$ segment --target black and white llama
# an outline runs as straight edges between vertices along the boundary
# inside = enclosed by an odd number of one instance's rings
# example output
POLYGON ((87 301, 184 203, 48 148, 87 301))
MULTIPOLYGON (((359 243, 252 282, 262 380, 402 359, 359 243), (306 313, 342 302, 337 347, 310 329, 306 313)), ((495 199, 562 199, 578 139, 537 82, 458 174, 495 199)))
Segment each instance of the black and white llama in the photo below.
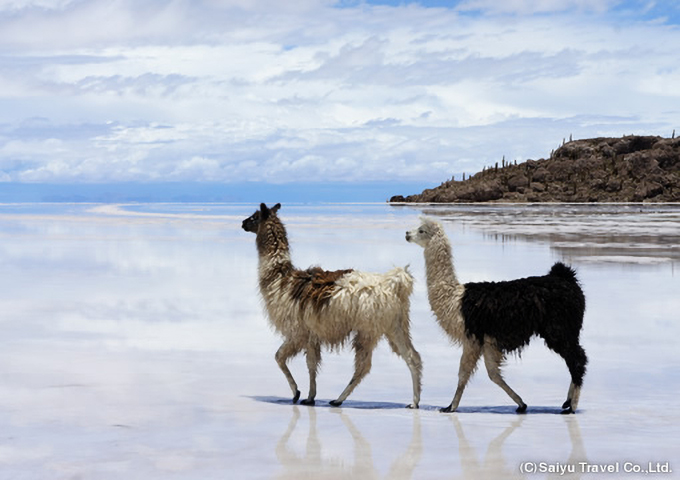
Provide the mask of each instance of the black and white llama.
POLYGON ((453 264, 450 243, 440 223, 424 218, 420 226, 406 233, 406 240, 424 247, 429 302, 439 324, 452 340, 463 347, 459 370, 458 386, 451 404, 441 411, 451 412, 457 409, 466 385, 482 355, 490 379, 504 390, 518 405, 517 412, 524 413, 528 407, 519 395, 508 386, 501 375, 501 367, 507 353, 519 351, 528 344, 533 336, 541 336, 548 347, 563 357, 572 376, 566 402, 562 405, 563 413, 572 413, 577 409, 583 378, 586 372, 587 356, 579 341, 585 308, 585 298, 573 270, 561 263, 555 263, 547 275, 500 282, 459 283, 453 264))

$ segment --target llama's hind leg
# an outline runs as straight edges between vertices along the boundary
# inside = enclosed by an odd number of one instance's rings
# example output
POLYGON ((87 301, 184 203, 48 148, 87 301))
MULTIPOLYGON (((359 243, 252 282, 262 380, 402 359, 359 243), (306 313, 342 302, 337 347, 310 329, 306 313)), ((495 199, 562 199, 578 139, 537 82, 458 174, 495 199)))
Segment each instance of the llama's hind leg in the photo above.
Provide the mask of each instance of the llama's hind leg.
POLYGON ((305 349, 306 361, 309 373, 309 394, 307 399, 301 401, 301 404, 310 406, 315 404, 316 390, 316 379, 321 359, 321 349, 319 341, 310 341, 305 349))
POLYGON ((369 372, 371 368, 373 351, 377 343, 377 339, 362 335, 357 333, 353 341, 353 347, 355 351, 355 372, 349 383, 345 389, 337 399, 330 402, 331 406, 340 406, 352 392, 361 381, 369 372))
POLYGON ((557 351, 564 358, 572 378, 569 389, 567 399, 562 406, 564 414, 574 413, 578 406, 583 378, 585 374, 587 362, 587 357, 582 347, 577 342, 574 347, 564 349, 564 353, 557 351))
POLYGON ((504 380, 500 369, 504 358, 502 352, 492 344, 488 343, 485 343, 483 351, 484 361, 489 378, 506 392, 518 406, 517 413, 522 413, 526 412, 527 406, 522 399, 504 380))
POLYGON ((288 360, 300 352, 302 348, 298 343, 287 338, 276 353, 275 358, 280 368, 284 374, 288 382, 294 396, 292 400, 294 404, 297 402, 300 396, 300 392, 297 387, 297 385, 287 365, 288 360))
POLYGON ((566 401, 562 404, 563 413, 573 413, 573 406, 572 408, 574 393, 576 388, 574 383, 573 380, 570 384, 568 392, 566 401))
POLYGON ((477 341, 465 341, 463 348, 463 352, 460 360, 458 385, 453 400, 449 406, 441 409, 440 411, 445 413, 454 412, 457 410, 464 390, 471 376, 474 372, 482 352, 482 347, 477 341))
POLYGON ((415 349, 413 345, 409 334, 400 327, 398 329, 387 334, 387 339, 393 351, 404 359, 411 373, 413 390, 413 403, 407 406, 407 408, 418 408, 420 399, 421 389, 422 362, 419 354, 415 349))
POLYGON ((566 400, 562 406, 562 413, 567 414, 573 413, 577 409, 578 405, 583 378, 585 374, 588 360, 585 352, 579 343, 578 338, 571 337, 566 339, 555 337, 544 338, 548 347, 560 355, 565 361, 571 376, 571 381, 566 400))

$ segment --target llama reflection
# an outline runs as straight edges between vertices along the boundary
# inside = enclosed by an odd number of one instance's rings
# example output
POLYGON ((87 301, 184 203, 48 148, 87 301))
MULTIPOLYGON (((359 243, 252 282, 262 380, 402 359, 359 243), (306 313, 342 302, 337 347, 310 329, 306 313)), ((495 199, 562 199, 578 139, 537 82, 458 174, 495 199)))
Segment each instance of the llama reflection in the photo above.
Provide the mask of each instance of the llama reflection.
MULTIPOLYGON (((296 431, 297 424, 301 416, 299 407, 295 406, 293 410, 293 415, 287 429, 276 445, 276 455, 284 470, 277 478, 298 480, 302 478, 328 479, 345 478, 377 479, 381 477, 374 464, 371 445, 365 438, 346 414, 341 411, 333 411, 332 416, 338 416, 351 436, 353 443, 353 464, 343 458, 323 456, 321 443, 318 438, 317 425, 317 411, 313 408, 305 408, 309 415, 309 425, 307 439, 304 452, 302 456, 289 446, 289 440, 296 431)), ((402 454, 397 456, 385 478, 396 479, 413 479, 413 471, 422 457, 422 439, 420 421, 417 411, 413 417, 413 431, 410 443, 402 454)))
POLYGON ((484 478, 504 478, 509 479, 524 478, 516 467, 508 465, 503 458, 502 447, 507 438, 524 422, 526 416, 520 416, 508 427, 499 435, 490 442, 483 460, 480 462, 476 451, 469 443, 462 426, 457 416, 452 416, 451 421, 453 422, 458 440, 459 451, 461 466, 463 474, 461 478, 481 479, 484 478))
MULTIPOLYGON (((496 437, 490 441, 482 460, 480 461, 475 448, 470 445, 462 425, 457 416, 452 416, 451 420, 454 424, 458 441, 460 461, 463 479, 493 479, 497 478, 512 479, 523 479, 528 478, 532 475, 523 475, 519 468, 519 462, 533 459, 516 459, 512 462, 507 462, 503 454, 503 446, 506 441, 526 420, 527 416, 520 416, 515 420, 496 437)), ((571 445, 571 452, 569 458, 565 460, 560 459, 561 465, 576 465, 580 462, 587 462, 584 446, 577 419, 573 417, 564 417, 571 445)), ((546 478, 562 478, 577 479, 581 477, 578 473, 573 475, 550 475, 546 478)))
MULTIPOLYGON (((327 479, 347 478, 376 479, 384 478, 401 479, 422 478, 422 472, 432 472, 433 465, 421 464, 424 449, 419 412, 414 412, 411 440, 407 446, 395 439, 395 447, 404 447, 403 454, 396 455, 387 474, 382 474, 376 469, 371 445, 348 416, 340 410, 323 410, 321 415, 328 414, 340 419, 352 440, 353 460, 339 453, 329 455, 328 444, 324 450, 319 438, 317 424, 317 410, 313 408, 302 408, 310 416, 306 439, 303 431, 297 426, 302 415, 299 407, 293 406, 293 415, 286 430, 276 445, 276 455, 284 470, 276 478, 295 480, 302 478, 327 479), (291 447, 291 438, 307 440, 303 450, 291 447), (419 465, 421 474, 414 473, 419 465)), ((506 459, 503 450, 508 438, 521 429, 524 422, 531 422, 531 416, 519 416, 490 441, 483 453, 469 441, 465 430, 471 435, 475 433, 471 426, 464 427, 458 415, 452 415, 448 420, 453 423, 456 436, 452 443, 457 441, 458 450, 455 464, 460 465, 461 475, 446 472, 452 466, 439 457, 435 466, 441 478, 482 479, 524 479, 532 476, 520 473, 519 464, 532 458, 517 457, 506 459)), ((557 457, 562 465, 576 465, 587 460, 577 417, 563 417, 568 434, 571 451, 568 458, 557 457)), ((562 478, 577 479, 582 478, 578 472, 572 475, 549 475, 541 478, 562 478)), ((338 431, 329 436, 329 444, 338 431)), ((321 432, 329 432, 322 425, 321 432)), ((558 428, 556 434, 564 432, 558 428)))
MULTIPOLYGON (((581 462, 588 463, 585 447, 581 435, 579 424, 577 419, 573 417, 564 419, 567 425, 570 440, 572 447, 571 454, 565 463, 568 465, 573 465, 577 466, 581 462)), ((552 474, 547 478, 562 478, 577 479, 582 478, 578 468, 576 468, 577 474, 567 475, 552 474)))

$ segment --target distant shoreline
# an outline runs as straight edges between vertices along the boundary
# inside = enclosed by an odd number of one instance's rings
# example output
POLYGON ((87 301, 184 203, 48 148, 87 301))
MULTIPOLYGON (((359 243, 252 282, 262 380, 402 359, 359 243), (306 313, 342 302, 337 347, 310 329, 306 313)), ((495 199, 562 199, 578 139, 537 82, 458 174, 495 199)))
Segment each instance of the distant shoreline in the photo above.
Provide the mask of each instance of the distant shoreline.
POLYGON ((396 195, 388 199, 391 204, 427 203, 554 203, 680 203, 680 138, 664 138, 656 136, 625 136, 621 138, 599 138, 570 141, 551 153, 548 159, 528 160, 519 164, 504 160, 467 178, 447 180, 437 187, 408 196, 396 195))

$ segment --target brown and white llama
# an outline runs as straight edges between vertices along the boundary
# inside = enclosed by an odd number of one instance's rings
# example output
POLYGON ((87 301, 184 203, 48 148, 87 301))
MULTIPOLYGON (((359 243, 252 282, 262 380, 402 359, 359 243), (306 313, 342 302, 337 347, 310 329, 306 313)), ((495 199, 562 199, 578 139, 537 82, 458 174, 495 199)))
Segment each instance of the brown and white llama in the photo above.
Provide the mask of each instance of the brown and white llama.
POLYGON ((460 362, 458 384, 452 403, 441 411, 451 412, 457 409, 465 387, 482 355, 490 379, 504 390, 518 404, 517 413, 526 412, 527 406, 518 394, 509 387, 502 377, 501 367, 507 353, 519 351, 528 344, 533 336, 541 336, 549 348, 563 357, 572 376, 567 398, 562 407, 564 413, 572 413, 577 409, 583 377, 586 371, 587 357, 579 341, 585 309, 585 298, 573 269, 559 262, 555 263, 547 275, 500 282, 479 282, 462 284, 458 281, 453 264, 450 243, 440 223, 424 217, 420 226, 406 233, 406 240, 424 246, 429 303, 439 324, 454 342, 462 345, 463 351, 460 362))
POLYGON ((413 279, 406 268, 396 268, 384 274, 360 272, 353 270, 325 271, 318 267, 301 270, 294 267, 291 260, 289 244, 285 227, 278 217, 279 203, 270 209, 263 202, 257 211, 242 223, 242 229, 256 234, 256 244, 259 256, 259 287, 270 323, 285 338, 275 357, 292 390, 294 404, 299 398, 300 392, 286 362, 304 349, 309 373, 309 395, 301 404, 314 405, 316 393, 316 378, 321 358, 321 346, 340 347, 351 339, 355 355, 355 372, 348 385, 336 400, 329 402, 334 406, 340 406, 370 370, 373 350, 382 337, 386 337, 392 350, 405 360, 412 376, 413 402, 408 408, 418 408, 421 389, 421 358, 411 343, 409 310, 413 279))

